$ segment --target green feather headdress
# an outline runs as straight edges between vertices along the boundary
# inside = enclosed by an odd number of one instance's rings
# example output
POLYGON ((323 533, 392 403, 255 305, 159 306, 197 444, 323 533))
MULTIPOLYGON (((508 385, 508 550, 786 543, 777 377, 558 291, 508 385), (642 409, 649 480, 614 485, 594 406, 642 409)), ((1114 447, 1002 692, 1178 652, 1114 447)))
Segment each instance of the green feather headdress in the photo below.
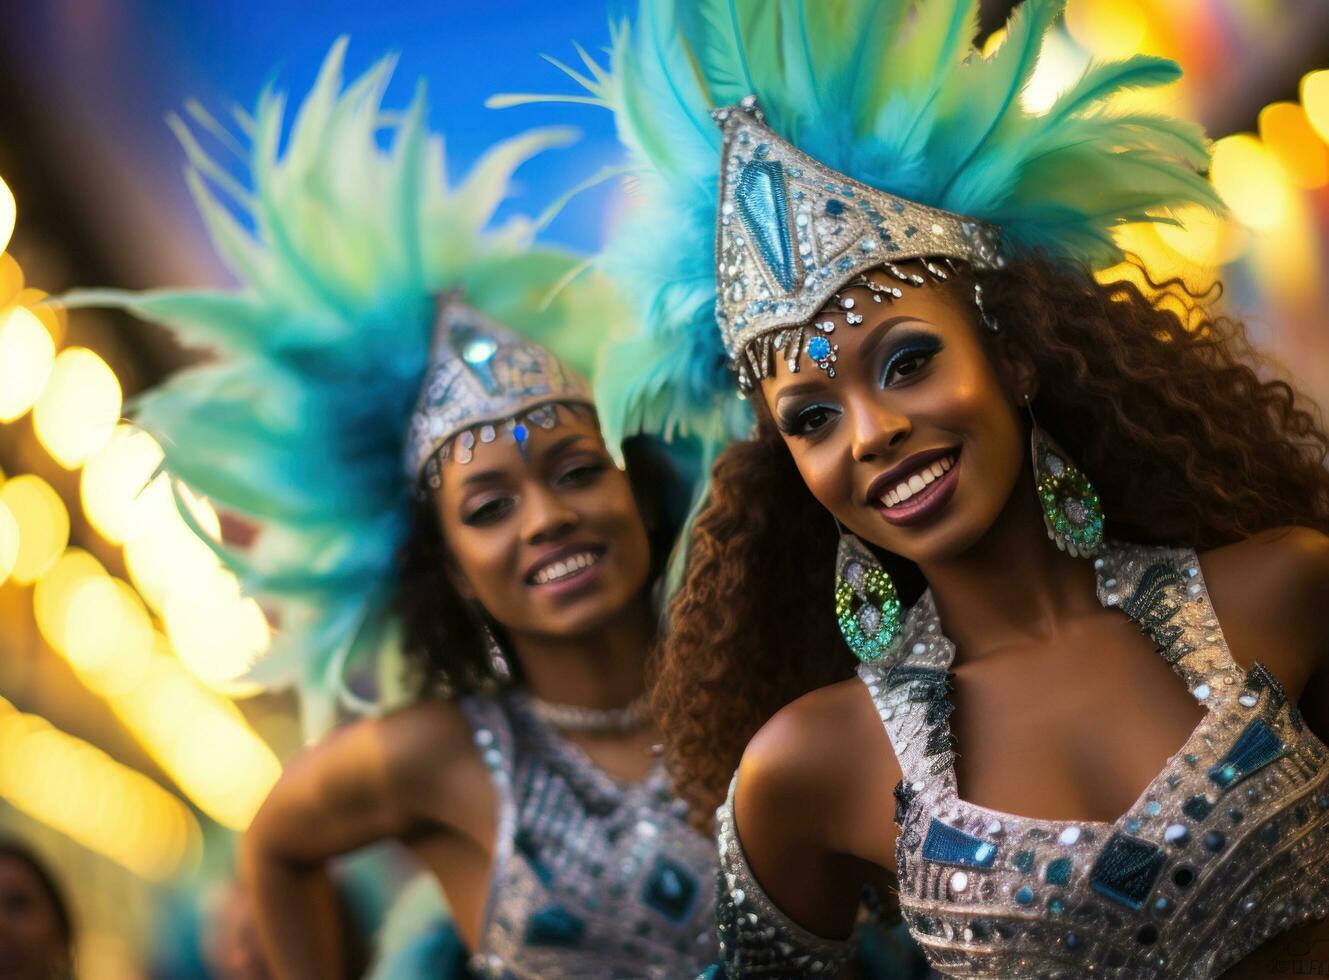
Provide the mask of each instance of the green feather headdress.
POLYGON ((200 109, 192 109, 195 123, 243 161, 249 185, 236 180, 202 146, 191 127, 172 120, 190 163, 186 176, 216 251, 240 284, 234 290, 87 291, 65 298, 70 305, 114 305, 169 328, 188 344, 212 349, 216 359, 179 373, 137 401, 134 420, 161 442, 171 477, 261 528, 252 546, 244 551, 208 541, 275 618, 274 645, 250 676, 267 687, 298 686, 308 733, 325 731, 333 718, 348 660, 385 642, 392 630, 389 607, 412 491, 402 471, 409 420, 428 362, 435 295, 458 289, 469 307, 552 349, 575 370, 588 376, 612 308, 605 283, 584 277, 557 291, 580 265, 575 256, 531 247, 536 225, 521 217, 490 225, 515 168, 534 154, 572 139, 569 129, 536 130, 493 146, 455 187, 447 184, 442 137, 428 133, 423 85, 404 113, 388 114, 381 103, 393 66, 388 58, 343 88, 344 39, 332 47, 280 150, 285 98, 266 91, 252 117, 239 114, 248 148, 200 109))
MULTIPOLYGON (((751 419, 735 405, 731 369, 737 366, 743 331, 724 310, 717 330, 716 241, 728 215, 718 213, 723 162, 737 104, 754 95, 785 160, 810 158, 819 178, 831 174, 913 206, 937 209, 953 220, 996 227, 1006 254, 1036 250, 1097 268, 1120 260, 1112 229, 1130 221, 1170 221, 1168 209, 1195 203, 1218 210, 1219 202, 1201 172, 1207 161, 1207 143, 1197 125, 1163 115, 1114 108, 1112 98, 1124 90, 1162 85, 1180 77, 1175 63, 1149 56, 1092 65, 1044 114, 1029 113, 1019 100, 1035 69, 1045 37, 1065 0, 1025 0, 1010 21, 1004 44, 987 59, 971 47, 978 30, 977 0, 641 0, 636 22, 614 28, 608 71, 581 53, 589 74, 564 68, 589 94, 576 96, 503 96, 490 104, 509 105, 545 99, 591 102, 613 110, 640 204, 600 259, 638 305, 641 333, 609 350, 597 394, 605 416, 632 431, 692 430, 712 441, 743 434, 751 419)), ((767 213, 784 205, 776 192, 767 213)))

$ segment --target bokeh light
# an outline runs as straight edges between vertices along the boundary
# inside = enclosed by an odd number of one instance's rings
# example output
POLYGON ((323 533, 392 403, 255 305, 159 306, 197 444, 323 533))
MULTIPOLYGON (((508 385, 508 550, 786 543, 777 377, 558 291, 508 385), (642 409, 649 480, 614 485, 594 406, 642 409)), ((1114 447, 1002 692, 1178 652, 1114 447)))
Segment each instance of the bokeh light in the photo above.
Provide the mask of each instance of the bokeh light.
POLYGON ((197 860, 202 834, 196 819, 180 801, 149 778, 115 760, 94 746, 55 728, 43 718, 17 711, 9 702, 0 697, 0 793, 13 807, 47 824, 147 880, 162 881, 183 870, 188 862, 197 860))
POLYGON ((24 306, 14 306, 0 313, 0 423, 12 422, 27 412, 43 392, 51 375, 55 358, 55 348, 51 335, 34 314, 24 306))
POLYGON ((7 248, 15 227, 17 212, 16 202, 12 193, 4 180, 0 177, 0 252, 4 252, 7 248))
POLYGON ((1290 193, 1284 173, 1276 158, 1252 134, 1236 134, 1214 142, 1210 173, 1213 184, 1238 220, 1252 229, 1264 231, 1276 228, 1290 208, 1290 193))
POLYGON ((0 255, 0 309, 6 308, 16 302, 18 297, 24 286, 24 276, 21 268, 13 256, 3 251, 0 255))
POLYGON ((150 434, 127 424, 117 426, 107 444, 85 464, 80 477, 80 495, 84 511, 93 527, 108 541, 115 545, 123 544, 129 529, 134 507, 141 491, 146 487, 163 458, 162 450, 150 434))
POLYGON ((0 488, 0 499, 16 520, 19 530, 18 550, 10 572, 11 580, 23 585, 32 583, 54 564, 67 545, 70 531, 69 516, 59 495, 50 485, 36 475, 25 474, 8 479, 0 488))
POLYGON ((61 654, 67 650, 66 630, 71 600, 76 591, 86 582, 108 577, 105 569, 99 560, 84 549, 73 547, 67 549, 35 583, 33 594, 34 613, 38 628, 46 642, 61 654))
POLYGON ((1300 100, 1310 124, 1323 140, 1329 142, 1329 69, 1310 72, 1302 78, 1300 85, 1300 100))
POLYGON ((64 350, 57 356, 47 384, 34 408, 34 421, 37 438, 56 461, 66 468, 74 468, 101 449, 109 439, 119 419, 122 401, 119 382, 101 357, 87 348, 73 347, 64 350))
POLYGON ((86 579, 74 588, 68 598, 63 627, 64 653, 80 676, 115 672, 122 650, 146 651, 152 641, 152 628, 147 611, 139 595, 126 582, 106 576, 86 579))
POLYGON ((1069 0, 1065 9, 1065 21, 1068 31, 1079 44, 1099 58, 1111 60, 1125 58, 1140 51, 1149 29, 1146 12, 1137 0, 1069 0))
MULTIPOLYGON (((124 556, 133 582, 153 609, 160 615, 164 614, 171 592, 213 572, 220 565, 217 556, 190 528, 179 513, 168 477, 164 474, 153 481, 134 501, 125 533, 124 556)), ((215 537, 220 537, 219 521, 215 512, 205 501, 192 498, 191 512, 204 530, 215 537)))
POLYGON ((1318 188, 1329 181, 1329 150, 1311 125, 1302 106, 1291 102, 1279 102, 1266 106, 1260 113, 1258 123, 1261 140, 1283 168, 1289 180, 1298 187, 1306 189, 1318 188))
POLYGON ((19 529, 17 521, 7 504, 0 500, 0 585, 4 584, 12 571, 18 556, 19 546, 19 529))
POLYGON ((262 610, 254 600, 243 597, 235 574, 218 567, 188 583, 188 588, 176 588, 167 599, 164 616, 169 639, 180 660, 193 675, 208 686, 233 697, 256 694, 259 688, 240 680, 270 646, 270 631, 262 610))

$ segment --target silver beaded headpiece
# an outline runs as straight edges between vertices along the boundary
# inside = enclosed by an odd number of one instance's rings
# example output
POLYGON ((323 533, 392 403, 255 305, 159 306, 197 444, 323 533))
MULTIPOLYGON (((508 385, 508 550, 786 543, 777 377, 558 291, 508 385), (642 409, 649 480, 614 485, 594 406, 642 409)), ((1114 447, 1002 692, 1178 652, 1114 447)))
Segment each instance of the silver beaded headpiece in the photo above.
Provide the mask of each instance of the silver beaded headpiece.
POLYGON ((867 277, 868 271, 880 267, 897 280, 920 286, 925 280, 895 265, 916 258, 935 279, 947 276, 931 259, 955 260, 979 269, 1003 266, 999 231, 992 225, 919 204, 865 185, 829 168, 794 147, 768 127, 755 97, 749 96, 737 105, 714 110, 713 117, 724 132, 716 250, 717 276, 716 315, 727 351, 745 389, 769 373, 775 351, 784 354, 794 371, 802 353, 833 375, 834 346, 825 335, 831 323, 812 324, 815 315, 849 285, 867 285, 876 297, 901 294, 897 286, 882 286, 867 277))
POLYGON ((592 410, 593 402, 589 385, 562 364, 549 350, 521 337, 498 322, 465 305, 455 292, 439 299, 430 360, 410 424, 405 457, 407 476, 417 481, 423 473, 435 487, 438 481, 437 463, 450 458, 460 463, 469 463, 476 443, 492 443, 502 432, 513 439, 524 454, 532 425, 550 429, 557 424, 560 405, 592 410))

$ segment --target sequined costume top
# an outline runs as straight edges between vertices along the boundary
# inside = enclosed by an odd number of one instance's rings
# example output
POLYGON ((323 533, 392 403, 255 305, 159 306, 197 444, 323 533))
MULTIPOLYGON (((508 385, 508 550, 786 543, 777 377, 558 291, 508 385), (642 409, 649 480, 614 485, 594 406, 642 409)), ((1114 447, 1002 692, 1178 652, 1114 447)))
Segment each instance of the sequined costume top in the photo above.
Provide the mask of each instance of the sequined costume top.
POLYGON ((905 776, 896 791, 900 906, 912 933, 939 972, 951 977, 1184 979, 1215 977, 1281 931, 1329 913, 1329 749, 1308 729, 1269 671, 1258 663, 1248 672, 1237 667, 1226 646, 1194 552, 1117 545, 1096 562, 1099 600, 1133 618, 1207 711, 1193 732, 1131 808, 1114 822, 1036 820, 979 807, 958 798, 949 729, 948 673, 955 647, 941 632, 932 596, 927 592, 908 615, 904 652, 893 665, 860 667, 905 776))
POLYGON ((491 771, 501 805, 488 902, 471 969, 481 976, 511 980, 518 978, 578 977, 593 980, 694 977, 714 958, 713 893, 716 866, 713 844, 686 824, 686 807, 675 798, 659 764, 643 782, 623 786, 594 765, 583 751, 537 719, 522 694, 505 693, 496 697, 473 696, 459 701, 483 758, 491 771))

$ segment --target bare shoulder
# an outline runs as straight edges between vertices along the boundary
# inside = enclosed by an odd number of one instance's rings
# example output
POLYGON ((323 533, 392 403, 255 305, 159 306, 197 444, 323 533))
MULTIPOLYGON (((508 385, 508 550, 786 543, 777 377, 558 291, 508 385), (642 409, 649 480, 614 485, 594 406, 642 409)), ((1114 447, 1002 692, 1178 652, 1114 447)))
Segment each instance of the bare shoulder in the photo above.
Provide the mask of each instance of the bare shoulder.
POLYGON ((490 776, 474 744, 474 734, 466 717, 456 702, 430 699, 418 702, 366 723, 373 726, 382 753, 385 775, 390 791, 409 808, 451 823, 466 815, 453 812, 468 805, 468 801, 492 796, 490 776))
POLYGON ((789 828, 790 833, 831 850, 868 857, 863 851, 878 851, 864 840, 863 826, 890 823, 892 791, 901 774, 885 731, 864 685, 855 677, 806 694, 780 710, 756 734, 745 751, 739 770, 736 807, 741 812, 780 812, 801 814, 801 818, 789 828), (871 821, 861 819, 866 812, 874 815, 871 821))
POLYGON ((1329 535, 1313 529, 1295 526, 1268 530, 1244 540, 1201 554, 1201 563, 1215 609, 1236 659, 1247 667, 1256 659, 1263 661, 1292 689, 1299 690, 1310 675, 1329 661, 1329 636, 1323 628, 1324 612, 1329 605, 1329 535))

